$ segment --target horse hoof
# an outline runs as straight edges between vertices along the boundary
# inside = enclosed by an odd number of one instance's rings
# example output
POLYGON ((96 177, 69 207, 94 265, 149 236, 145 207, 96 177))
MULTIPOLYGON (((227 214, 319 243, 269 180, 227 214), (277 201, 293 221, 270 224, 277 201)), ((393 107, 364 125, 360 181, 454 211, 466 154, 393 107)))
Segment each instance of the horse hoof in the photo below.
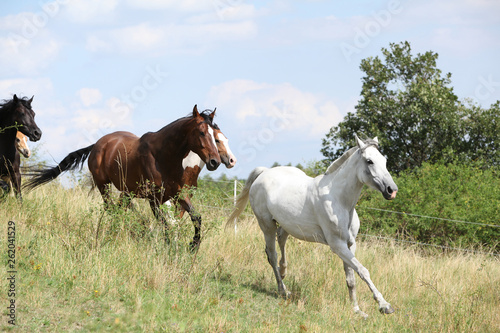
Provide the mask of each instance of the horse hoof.
POLYGON ((286 290, 282 290, 278 293, 280 294, 282 298, 286 300, 291 298, 292 293, 289 291, 285 289, 286 290))
POLYGON ((379 311, 383 314, 391 314, 395 311, 390 304, 387 305, 379 308, 379 311))
POLYGON ((189 248, 192 253, 196 251, 199 247, 200 243, 199 241, 191 241, 189 245, 189 248))
POLYGON ((362 311, 358 309, 354 311, 356 314, 360 315, 363 319, 367 319, 368 317, 368 315, 362 311))

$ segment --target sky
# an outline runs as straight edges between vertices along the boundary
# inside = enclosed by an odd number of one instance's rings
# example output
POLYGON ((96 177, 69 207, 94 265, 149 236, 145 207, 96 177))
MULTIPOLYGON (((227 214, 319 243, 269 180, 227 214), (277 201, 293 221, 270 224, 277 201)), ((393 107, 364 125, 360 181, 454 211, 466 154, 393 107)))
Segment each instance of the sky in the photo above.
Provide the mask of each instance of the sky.
POLYGON ((94 143, 103 135, 120 130, 129 131, 139 136, 149 131, 156 131, 171 122, 190 113, 196 103, 200 110, 217 108, 215 121, 227 137, 238 162, 232 170, 222 165, 210 175, 215 178, 224 173, 230 177, 246 178, 256 166, 271 166, 274 162, 297 165, 321 159, 321 138, 349 112, 355 112, 355 106, 360 98, 362 73, 359 68, 362 58, 381 56, 381 48, 388 48, 390 43, 409 41, 414 54, 432 51, 439 54, 437 66, 445 73, 452 73, 452 85, 459 99, 469 98, 486 108, 500 98, 500 0, 401 0, 377 1, 281 0, 258 1, 240 0, 79 0, 27 1, 1 1, 0 9, 0 99, 10 99, 13 95, 33 97, 37 123, 44 133, 39 143, 29 143, 31 148, 38 147, 40 157, 54 164, 71 152, 94 143))

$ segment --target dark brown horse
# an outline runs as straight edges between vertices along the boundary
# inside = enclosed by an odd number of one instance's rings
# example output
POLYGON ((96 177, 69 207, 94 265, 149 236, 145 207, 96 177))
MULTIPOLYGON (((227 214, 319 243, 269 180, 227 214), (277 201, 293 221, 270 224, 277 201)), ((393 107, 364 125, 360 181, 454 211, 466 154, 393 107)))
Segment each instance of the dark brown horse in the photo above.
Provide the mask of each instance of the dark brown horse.
POLYGON ((18 130, 27 136, 32 141, 37 141, 41 138, 42 132, 36 124, 34 120, 35 114, 31 106, 33 99, 21 98, 19 98, 15 94, 11 100, 4 100, 3 104, 0 104, 0 188, 7 193, 10 192, 11 184, 17 197, 21 199, 21 175, 19 170, 20 164, 20 156, 16 146, 16 135, 18 130))
POLYGON ((176 199, 183 209, 189 213, 194 224, 195 232, 192 243, 192 247, 199 245, 200 237, 201 217, 195 212, 188 197, 177 198, 185 185, 183 178, 184 173, 183 160, 192 152, 196 153, 207 166, 207 170, 214 171, 221 162, 214 137, 213 120, 215 113, 199 113, 196 104, 191 115, 177 120, 154 133, 149 132, 140 137, 128 132, 117 132, 106 135, 90 146, 71 153, 62 160, 56 167, 35 171, 36 176, 25 185, 28 190, 48 182, 57 177, 60 173, 77 168, 88 157, 88 165, 95 184, 108 207, 112 202, 109 192, 112 183, 121 193, 130 194, 135 197, 148 199, 152 210, 156 217, 165 222, 160 205, 170 199, 176 199))

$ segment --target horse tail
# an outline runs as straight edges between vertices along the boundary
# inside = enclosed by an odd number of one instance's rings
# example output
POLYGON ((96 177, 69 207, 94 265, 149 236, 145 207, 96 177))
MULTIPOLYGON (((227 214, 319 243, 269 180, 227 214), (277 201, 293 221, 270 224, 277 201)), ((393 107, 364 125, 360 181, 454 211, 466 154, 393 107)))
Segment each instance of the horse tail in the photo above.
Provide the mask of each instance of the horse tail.
POLYGON ((264 167, 258 167, 253 170, 250 174, 248 178, 242 191, 237 198, 236 201, 235 207, 228 219, 226 223, 226 228, 229 228, 232 224, 236 224, 237 219, 241 214, 245 208, 249 200, 249 192, 251 187, 260 174, 268 169, 264 167))
POLYGON ((62 173, 69 170, 75 170, 78 166, 82 167, 84 162, 87 158, 92 150, 95 144, 80 149, 70 153, 56 166, 43 169, 38 169, 32 170, 27 174, 34 176, 22 187, 28 191, 32 190, 39 186, 43 185, 51 181, 56 178, 62 173))

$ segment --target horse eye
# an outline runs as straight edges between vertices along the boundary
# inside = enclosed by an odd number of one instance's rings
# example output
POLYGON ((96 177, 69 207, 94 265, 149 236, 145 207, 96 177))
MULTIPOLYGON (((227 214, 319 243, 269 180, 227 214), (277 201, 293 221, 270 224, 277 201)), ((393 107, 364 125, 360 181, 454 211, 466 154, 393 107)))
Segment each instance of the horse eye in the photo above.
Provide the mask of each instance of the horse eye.
POLYGON ((204 137, 205 136, 205 132, 201 131, 200 130, 200 135, 204 137))
POLYGON ((369 159, 368 158, 367 162, 370 166, 371 165, 375 163, 371 160, 369 159))
POLYGON ((220 142, 217 138, 215 141, 216 143, 220 143, 220 142))

